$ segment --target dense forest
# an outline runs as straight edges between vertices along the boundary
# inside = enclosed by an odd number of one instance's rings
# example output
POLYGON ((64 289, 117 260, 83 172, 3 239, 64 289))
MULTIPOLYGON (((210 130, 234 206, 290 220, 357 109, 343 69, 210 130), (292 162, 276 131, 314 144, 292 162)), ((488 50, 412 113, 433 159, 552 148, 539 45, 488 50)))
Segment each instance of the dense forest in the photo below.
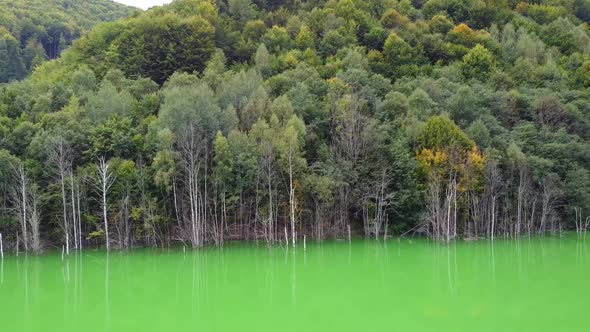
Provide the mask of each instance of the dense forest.
POLYGON ((235 240, 254 240, 266 243, 361 236, 380 238, 397 234, 420 234, 439 240, 509 237, 587 228, 590 218, 590 0, 539 1, 532 3, 498 0, 353 0, 325 1, 177 0, 171 4, 93 28, 57 59, 41 64, 28 79, 0 87, 0 226, 5 248, 35 251, 64 245, 67 251, 87 247, 127 248, 141 245, 162 246, 180 242, 195 247, 235 240))
POLYGON ((45 61, 57 58, 63 50, 70 46, 74 40, 99 23, 114 20, 132 15, 140 10, 107 0, 0 0, 0 83, 22 79, 32 71, 36 66, 45 61))

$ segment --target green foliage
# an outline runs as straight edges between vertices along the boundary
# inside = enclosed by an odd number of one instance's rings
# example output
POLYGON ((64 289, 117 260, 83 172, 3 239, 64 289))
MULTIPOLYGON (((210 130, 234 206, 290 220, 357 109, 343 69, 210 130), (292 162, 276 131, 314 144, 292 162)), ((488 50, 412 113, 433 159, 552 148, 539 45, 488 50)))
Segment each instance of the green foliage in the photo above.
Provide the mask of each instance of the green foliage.
POLYGON ((88 96, 87 107, 88 111, 86 115, 93 123, 97 123, 105 121, 114 116, 125 117, 130 115, 133 105, 134 100, 130 93, 126 91, 119 92, 111 82, 104 80, 97 92, 88 96))
POLYGON ((25 74, 25 66, 23 62, 21 51, 18 41, 7 31, 4 27, 0 26, 0 82, 8 82, 22 78, 25 74))
POLYGON ((77 0, 62 1, 54 0, 0 0, 0 83, 22 79, 42 62, 59 57, 62 51, 68 47, 85 32, 101 22, 106 22, 133 15, 139 10, 112 1, 104 0, 95 0, 91 1, 77 0))
POLYGON ((110 46, 118 51, 113 63, 120 68, 130 77, 147 76, 157 83, 161 84, 176 71, 183 71, 187 72, 202 71, 214 50, 215 46, 214 42, 215 30, 208 21, 199 16, 195 16, 188 18, 181 18, 171 14, 161 17, 153 17, 131 21, 128 27, 110 46))
POLYGON ((391 33, 384 43, 383 52, 385 64, 388 68, 387 69, 388 76, 394 79, 410 75, 414 75, 418 73, 420 56, 413 47, 395 33, 391 33))
POLYGON ((164 97, 159 116, 160 125, 164 128, 168 128, 178 135, 187 130, 195 130, 209 137, 213 137, 219 128, 220 124, 223 120, 221 108, 217 104, 215 100, 213 91, 205 84, 200 82, 180 86, 168 85, 162 92, 164 97))
MULTIPOLYGON (((84 193, 81 204, 86 238, 103 237, 98 194, 87 187, 98 157, 106 157, 117 180, 109 192, 108 215, 117 230, 129 225, 134 241, 155 245, 186 238, 191 212, 202 217, 207 234, 219 228, 234 236, 261 239, 269 236, 269 226, 283 227, 294 208, 300 234, 329 230, 337 233, 349 222, 353 230, 375 224, 375 213, 381 205, 391 232, 407 232, 423 219, 428 195, 435 184, 447 190, 447 176, 457 171, 459 231, 473 230, 467 204, 494 189, 502 232, 511 232, 521 173, 528 213, 540 214, 544 191, 551 186, 560 201, 551 211, 551 221, 570 220, 575 210, 589 205, 587 176, 590 171, 590 42, 587 1, 516 3, 499 0, 485 1, 446 0, 378 2, 340 1, 307 3, 293 2, 178 0, 119 21, 102 24, 78 37, 95 23, 129 14, 128 8, 115 6, 92 17, 76 0, 69 1, 73 8, 54 18, 44 1, 48 15, 13 16, 25 1, 19 0, 16 7, 0 6, 0 81, 18 80, 35 67, 29 79, 0 86, 0 185, 7 186, 13 179, 10 164, 22 160, 48 203, 42 215, 42 231, 49 244, 61 240, 62 230, 54 224, 59 217, 60 187, 47 160, 48 148, 60 138, 71 150, 68 168, 84 193), (433 165, 445 177, 422 176, 433 165), (89 16, 81 23, 71 18, 76 12, 89 16), (79 39, 70 49, 61 51, 75 39, 79 39), (383 197, 374 189, 383 188, 383 197)), ((0 215, 0 230, 14 230, 13 202, 0 190, 7 207, 0 215)), ((88 2, 89 7, 100 7, 101 0, 88 2)))
POLYGON ((136 137, 130 118, 121 118, 114 116, 103 123, 94 128, 91 135, 90 140, 91 147, 88 153, 91 158, 95 160, 101 156, 112 157, 133 158, 139 150, 139 144, 141 144, 141 138, 136 137))
POLYGON ((443 116, 434 116, 428 120, 419 139, 419 141, 422 147, 428 149, 444 149, 450 147, 458 147, 464 149, 468 149, 474 146, 474 142, 468 138, 468 136, 454 123, 447 117, 443 116))
POLYGON ((478 44, 466 54, 463 58, 462 66, 461 67, 464 75, 468 78, 475 78, 481 80, 486 80, 494 69, 495 65, 495 61, 494 57, 489 50, 487 50, 483 45, 478 44))
POLYGON ((516 10, 520 13, 530 17, 538 23, 541 24, 547 24, 561 17, 565 17, 567 14, 567 9, 563 7, 543 4, 526 3, 521 2, 517 6, 516 10))

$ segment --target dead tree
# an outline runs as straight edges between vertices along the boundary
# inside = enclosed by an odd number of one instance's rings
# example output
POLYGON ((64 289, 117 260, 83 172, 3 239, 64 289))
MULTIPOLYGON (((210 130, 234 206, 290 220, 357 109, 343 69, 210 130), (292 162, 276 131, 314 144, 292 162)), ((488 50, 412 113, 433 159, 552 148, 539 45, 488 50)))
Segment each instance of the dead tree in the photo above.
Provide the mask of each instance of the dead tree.
POLYGON ((40 202, 38 194, 38 186, 31 181, 28 173, 25 169, 23 164, 19 161, 14 166, 14 179, 11 192, 12 199, 19 222, 21 225, 21 232, 25 251, 39 252, 41 248, 40 239, 40 222, 41 218, 39 208, 40 202))
POLYGON ((108 210, 107 199, 108 193, 115 180, 115 176, 110 169, 110 166, 107 162, 104 156, 99 158, 98 163, 96 166, 97 172, 97 176, 96 180, 94 184, 101 197, 101 203, 102 213, 105 230, 105 238, 107 252, 110 248, 109 243, 108 218, 107 208, 108 210))
POLYGON ((555 208, 561 193, 555 182, 557 182, 550 176, 546 176, 541 182, 541 215, 539 229, 539 233, 542 233, 546 231, 546 227, 547 221, 550 216, 553 212, 555 208))
MULTIPOLYGON (((375 139, 374 135, 376 122, 361 112, 363 101, 358 95, 353 93, 349 95, 343 96, 338 104, 340 109, 341 114, 337 117, 333 114, 334 128, 335 132, 334 136, 333 149, 336 159, 343 169, 345 174, 349 174, 351 177, 345 177, 338 187, 338 201, 337 206, 339 217, 339 221, 337 227, 340 232, 344 231, 344 225, 350 226, 349 210, 352 203, 353 205, 353 192, 356 185, 355 182, 357 179, 354 175, 358 170, 360 162, 365 159, 367 153, 375 139)), ((360 201, 363 197, 358 197, 360 201)))
POLYGON ((29 196, 27 209, 29 210, 28 217, 29 215, 29 220, 28 220, 30 232, 30 249, 34 252, 38 252, 41 250, 40 233, 40 226, 41 216, 40 205, 40 201, 38 193, 38 185, 32 184, 29 189, 29 196))
POLYGON ((81 248, 82 244, 78 242, 81 239, 79 225, 78 214, 76 210, 77 205, 76 192, 76 181, 73 170, 71 168, 69 177, 70 181, 70 193, 72 212, 72 224, 74 232, 74 248, 77 249, 81 248))
POLYGON ((67 143, 63 138, 58 138, 50 144, 49 148, 48 161, 59 178, 59 180, 61 187, 61 193, 63 213, 62 225, 64 229, 65 237, 66 254, 69 255, 70 247, 70 232, 67 208, 66 185, 66 179, 71 175, 72 158, 73 152, 67 143))
POLYGON ((590 216, 589 216, 584 219, 583 216, 582 208, 578 207, 574 207, 575 217, 575 221, 576 231, 578 234, 586 232, 590 223, 590 216))
POLYGON ((190 220, 190 240, 193 247, 198 247, 203 245, 204 239, 204 229, 206 217, 206 194, 204 195, 201 189, 201 182, 202 163, 206 163, 207 154, 205 153, 206 149, 204 148, 207 143, 201 131, 195 124, 186 127, 177 137, 177 145, 179 149, 181 162, 183 169, 181 180, 188 196, 190 211, 189 222, 190 220))
POLYGON ((25 251, 28 251, 28 242, 29 244, 27 227, 28 219, 28 191, 30 185, 28 175, 22 162, 18 161, 14 166, 14 184, 11 192, 14 205, 18 212, 17 214, 19 222, 21 226, 21 233, 22 233, 25 251))
POLYGON ((427 198, 428 206, 426 217, 427 226, 426 227, 428 235, 432 238, 439 241, 442 237, 443 232, 441 210, 440 196, 441 188, 441 182, 437 179, 433 179, 429 184, 427 192, 427 198))
POLYGON ((294 178, 293 180, 294 172, 293 166, 294 162, 295 154, 293 147, 293 144, 291 140, 289 140, 288 145, 288 162, 289 184, 289 211, 291 228, 292 242, 292 247, 295 247, 296 242, 295 223, 295 199, 296 199, 295 195, 294 178))
POLYGON ((368 192, 365 196, 364 216, 363 217, 365 230, 365 234, 368 238, 371 235, 378 239, 382 229, 385 225, 387 215, 386 215, 388 208, 393 204, 394 193, 388 191, 390 180, 386 169, 383 169, 380 178, 375 182, 370 184, 367 190, 368 192), (371 215, 369 215, 369 210, 373 210, 371 215), (373 209, 370 209, 369 206, 373 206, 373 209))

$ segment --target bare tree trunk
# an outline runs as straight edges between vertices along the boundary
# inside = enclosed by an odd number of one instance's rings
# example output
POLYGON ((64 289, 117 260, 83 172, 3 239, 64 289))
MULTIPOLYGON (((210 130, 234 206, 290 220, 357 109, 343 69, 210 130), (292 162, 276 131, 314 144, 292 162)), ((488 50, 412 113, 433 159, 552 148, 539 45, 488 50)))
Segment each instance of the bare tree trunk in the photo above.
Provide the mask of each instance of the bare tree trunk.
POLYGON ((519 236, 522 222, 522 216, 524 196, 525 184, 526 179, 525 178, 526 174, 524 169, 522 165, 519 172, 519 181, 517 199, 517 220, 515 233, 519 236))
POLYGON ((224 195, 222 205, 222 213, 221 211, 222 218, 221 223, 219 236, 221 245, 223 245, 224 241, 224 237, 226 229, 227 221, 227 208, 226 204, 225 189, 224 191, 224 195))
POLYGON ((179 134, 177 142, 179 148, 184 170, 183 174, 184 178, 183 184, 188 192, 189 205, 190 209, 190 240, 193 247, 194 248, 202 245, 204 238, 204 230, 207 210, 201 194, 199 179, 200 167, 203 158, 202 147, 206 142, 204 143, 196 125, 191 125, 179 134))
POLYGON ((29 181, 27 173, 24 168, 23 162, 18 162, 18 164, 14 165, 15 169, 15 183, 14 188, 12 194, 15 205, 19 211, 18 218, 21 225, 21 231, 23 236, 25 251, 28 251, 28 235, 27 225, 28 221, 27 210, 28 204, 27 197, 27 193, 29 186, 29 181))
POLYGON ((81 193, 81 189, 80 187, 83 180, 84 179, 80 179, 77 184, 76 187, 76 203, 77 201, 76 207, 79 235, 79 248, 81 251, 83 246, 82 241, 82 228, 81 219, 82 221, 81 214, 81 197, 80 199, 81 193))
POLYGON ((534 222, 536 206, 537 199, 536 195, 533 200, 532 206, 531 213, 530 221, 528 226, 527 229, 528 236, 530 236, 532 231, 532 229, 534 222))
POLYGON ((131 247, 130 236, 129 215, 129 205, 130 195, 128 191, 129 190, 126 190, 125 195, 123 199, 122 210, 122 221, 124 224, 124 240, 123 238, 124 247, 127 249, 131 247))
POLYGON ((67 208, 65 188, 65 179, 63 175, 59 175, 61 176, 60 181, 61 185, 62 201, 63 211, 63 215, 64 229, 66 238, 65 243, 66 241, 66 255, 69 255, 70 247, 69 231, 68 226, 67 212, 67 208))
MULTIPOLYGON (((271 242, 274 241, 274 224, 273 205, 272 184, 272 171, 271 166, 270 159, 269 159, 267 167, 268 171, 268 178, 267 180, 268 184, 269 206, 269 213, 268 211, 271 238, 271 242)), ((278 239, 278 233, 277 235, 277 241, 278 239)))
POLYGON ((177 194, 177 189, 176 178, 173 178, 173 196, 175 213, 177 222, 180 227, 181 222, 181 218, 179 212, 177 194))
POLYGON ((71 197, 72 215, 74 239, 74 247, 77 251, 78 247, 78 230, 76 210, 75 203, 74 182, 74 177, 73 172, 74 171, 70 170, 70 189, 71 197))
POLYGON ((293 182, 293 154, 292 145, 290 142, 289 147, 289 182, 290 186, 289 190, 290 212, 291 231, 292 235, 292 246, 295 247, 296 240, 295 229, 295 192, 293 182))
POLYGON ((63 138, 59 138, 51 144, 48 159, 49 162, 53 167, 59 177, 61 189, 63 216, 63 225, 65 236, 65 240, 66 254, 69 255, 70 247, 70 236, 69 223, 67 213, 67 200, 65 186, 66 177, 72 165, 72 157, 73 153, 67 143, 63 138))
POLYGON ((539 229, 539 233, 545 232, 545 228, 547 219, 554 208, 557 200, 558 192, 557 188, 555 188, 555 184, 549 179, 544 179, 541 184, 542 191, 541 214, 541 220, 539 229))
POLYGON ((190 225, 191 223, 191 243, 193 248, 197 247, 196 246, 197 241, 196 236, 197 232, 196 227, 196 211, 194 194, 193 185, 192 175, 193 174, 189 173, 188 178, 189 195, 189 199, 191 214, 190 225))
POLYGON ((582 220, 581 211, 577 211, 579 210, 578 207, 574 207, 574 212, 576 215, 574 221, 574 222, 576 226, 576 233, 580 234, 582 231, 582 220))
POLYGON ((287 229, 286 225, 284 228, 285 242, 286 247, 290 246, 289 245, 289 242, 287 229))
POLYGON ((491 238, 493 241, 495 232, 494 226, 495 228, 496 206, 496 196, 494 195, 492 195, 492 204, 491 211, 492 209, 491 222, 491 238))
POLYGON ((316 240, 320 240, 322 239, 321 224, 322 220, 321 215, 320 204, 317 198, 314 201, 315 209, 314 214, 315 220, 314 224, 316 240))
POLYGON ((97 167, 98 177, 98 183, 95 184, 101 195, 102 200, 101 203, 103 219, 105 230, 105 237, 106 247, 107 251, 110 250, 109 235, 107 212, 108 207, 107 202, 107 196, 109 191, 115 180, 114 174, 110 171, 110 167, 105 158, 106 157, 100 157, 98 161, 97 167))
POLYGON ((434 179, 434 180, 430 182, 428 190, 428 204, 427 227, 427 231, 432 238, 436 240, 443 240, 445 235, 444 228, 445 223, 443 220, 441 212, 440 191, 440 182, 438 179, 434 179))
POLYGON ((445 233, 445 238, 446 242, 450 242, 451 232, 451 214, 453 198, 452 179, 450 179, 446 189, 446 212, 445 233))
POLYGON ((453 178, 452 187, 453 207, 453 224, 452 239, 455 239, 457 236, 457 196, 458 190, 457 185, 458 187, 457 180, 457 174, 455 173, 453 178))
POLYGON ((209 156, 208 145, 206 144, 205 158, 204 181, 204 195, 202 203, 203 209, 202 228, 201 237, 202 235, 201 243, 204 244, 205 238, 205 233, 207 221, 208 217, 209 219, 209 214, 208 209, 209 205, 208 196, 209 198, 208 189, 208 174, 209 156))
POLYGON ((20 165, 21 171, 21 176, 23 180, 21 183, 22 189, 21 195, 22 193, 22 200, 23 216, 22 220, 23 236, 25 251, 28 251, 28 247, 27 216, 26 209, 27 211, 27 187, 26 189, 27 182, 25 179, 26 175, 25 174, 23 165, 22 164, 20 165))
POLYGON ((41 217, 39 208, 39 204, 38 189, 36 185, 32 185, 30 189, 30 203, 28 208, 30 209, 29 218, 30 227, 31 235, 31 248, 33 252, 38 252, 41 250, 40 237, 40 231, 39 229, 41 217))
POLYGON ((351 231, 350 224, 347 225, 348 235, 348 239, 350 243, 351 241, 351 231))

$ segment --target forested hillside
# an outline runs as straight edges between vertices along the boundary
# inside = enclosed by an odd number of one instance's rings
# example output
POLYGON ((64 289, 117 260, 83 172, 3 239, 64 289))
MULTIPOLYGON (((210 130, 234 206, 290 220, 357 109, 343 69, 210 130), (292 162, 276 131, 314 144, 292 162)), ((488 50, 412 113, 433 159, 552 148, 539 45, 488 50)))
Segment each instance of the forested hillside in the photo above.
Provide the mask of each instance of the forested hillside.
POLYGON ((378 237, 409 232, 447 241, 452 239, 515 236, 585 228, 590 214, 590 0, 536 2, 457 0, 402 1, 358 0, 292 2, 178 0, 167 6, 155 8, 129 19, 98 26, 55 60, 40 65, 28 80, 3 86, 0 92, 0 174, 2 210, 0 229, 9 247, 33 250, 66 244, 73 248, 105 245, 114 248, 182 242, 195 247, 237 239, 272 242, 357 235, 378 237))
POLYGON ((83 32, 102 22, 111 21, 132 15, 140 10, 114 2, 110 0, 0 0, 0 83, 22 79, 38 65, 47 60, 57 58, 63 50, 71 45, 74 40, 80 37, 83 32))

